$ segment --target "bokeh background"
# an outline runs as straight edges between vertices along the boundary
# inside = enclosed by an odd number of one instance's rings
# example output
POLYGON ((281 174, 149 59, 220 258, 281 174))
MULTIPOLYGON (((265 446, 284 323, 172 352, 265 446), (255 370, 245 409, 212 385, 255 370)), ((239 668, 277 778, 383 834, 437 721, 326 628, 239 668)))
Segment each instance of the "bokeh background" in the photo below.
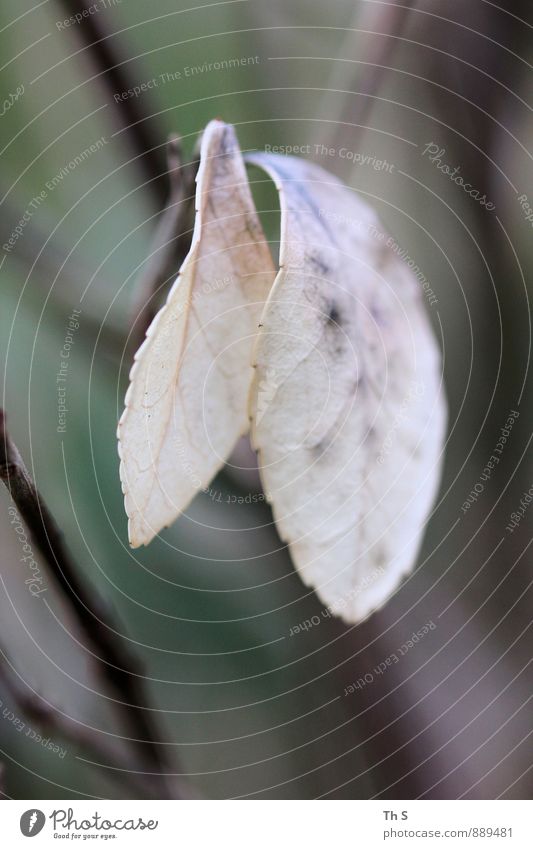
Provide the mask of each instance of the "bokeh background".
MULTIPOLYGON (((532 104, 533 20, 529 3, 422 1, 397 5, 379 0, 243 0, 198 4, 183 0, 30 3, 4 0, 0 14, 2 116, 0 120, 1 242, 3 246, 25 212, 32 210, 14 247, 0 253, 0 343, 2 399, 10 430, 61 528, 85 581, 107 600, 144 669, 147 707, 160 730, 169 772, 183 777, 192 794, 212 798, 527 798, 531 792, 531 507, 511 533, 508 526, 533 482, 531 450, 530 311, 533 230, 523 203, 533 203, 532 104), (206 122, 216 116, 235 124, 243 150, 273 145, 325 144, 334 154, 311 156, 363 195, 428 279, 438 301, 426 307, 442 344, 450 420, 442 485, 415 571, 386 606, 357 628, 331 618, 292 637, 291 627, 321 613, 321 604, 296 575, 263 503, 229 505, 224 496, 257 493, 255 476, 228 469, 212 484, 221 499, 202 493, 178 522, 145 550, 129 550, 119 481, 115 432, 126 386, 137 281, 146 261, 167 190, 165 144, 170 133, 180 133, 187 157, 206 122), (58 434, 57 374, 71 310, 81 310, 68 364, 66 431, 58 434), (351 695, 344 688, 373 670, 430 620, 436 626, 396 664, 351 695), (495 204, 490 212, 435 166, 423 152, 430 142, 445 150, 440 158, 495 204), (477 484, 512 411, 518 412, 499 463, 466 513, 461 507, 477 484), (156 78, 159 84, 118 103, 114 94, 156 78), (360 163, 364 154, 392 164, 380 170, 360 163), (72 169, 68 164, 100 139, 104 141, 72 169), (84 7, 88 13, 79 23, 61 24, 84 7)), ((76 729, 91 729, 100 742, 128 750, 128 736, 65 598, 48 581, 46 599, 31 597, 5 490, 0 493, 0 662, 29 694, 72 724, 68 737, 26 715, 5 681, 0 691, 0 757, 4 795, 16 798, 129 798, 136 792, 121 774, 77 739, 76 729), (19 729, 10 713, 66 751, 55 753, 19 729)), ((262 181, 254 187, 269 237, 275 241, 275 193, 262 181)))

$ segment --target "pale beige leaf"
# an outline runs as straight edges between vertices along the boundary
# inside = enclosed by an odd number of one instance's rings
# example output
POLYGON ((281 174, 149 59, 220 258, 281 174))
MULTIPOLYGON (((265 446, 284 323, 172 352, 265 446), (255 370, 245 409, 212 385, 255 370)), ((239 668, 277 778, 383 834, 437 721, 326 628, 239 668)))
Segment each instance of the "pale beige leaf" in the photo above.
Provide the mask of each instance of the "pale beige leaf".
POLYGON ((268 172, 278 187, 282 212, 280 269, 264 309, 254 356, 256 371, 250 395, 253 445, 258 451, 264 488, 271 502, 278 528, 304 581, 314 589, 325 604, 349 622, 358 622, 387 600, 414 563, 438 484, 446 418, 439 351, 426 314, 420 285, 392 247, 374 211, 329 173, 301 159, 254 153, 246 160, 268 172))
POLYGON ((121 462, 120 470, 132 547, 148 543, 163 527, 171 523, 187 506, 198 491, 204 489, 224 463, 238 438, 248 430, 246 400, 251 378, 251 351, 263 303, 275 277, 274 267, 251 196, 247 176, 233 128, 220 121, 212 121, 204 131, 197 182, 195 224, 191 248, 165 304, 154 319, 135 358, 118 433, 121 462))

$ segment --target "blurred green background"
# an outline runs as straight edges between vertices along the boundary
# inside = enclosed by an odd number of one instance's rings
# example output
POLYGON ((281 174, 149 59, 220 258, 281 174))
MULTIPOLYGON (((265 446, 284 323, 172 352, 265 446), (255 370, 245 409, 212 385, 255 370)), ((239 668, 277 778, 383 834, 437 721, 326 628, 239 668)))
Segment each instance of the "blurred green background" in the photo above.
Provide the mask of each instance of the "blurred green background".
MULTIPOLYGON (((4 0, 0 14, 1 84, 4 99, 23 85, 24 92, 1 116, 2 245, 39 192, 47 191, 11 252, 2 251, 0 313, 3 401, 11 430, 85 577, 112 605, 142 660, 155 719, 160 724, 171 771, 185 775, 196 793, 207 797, 382 798, 526 798, 531 792, 530 562, 531 514, 510 534, 505 528, 531 483, 529 358, 532 232, 517 197, 533 194, 531 158, 531 11, 526 2, 513 4, 514 15, 491 3, 415 2, 405 21, 394 20, 391 3, 335 1, 326 6, 313 0, 243 0, 193 6, 184 2, 121 0, 68 27, 57 26, 82 5, 49 1, 34 6, 4 0), (338 153, 313 158, 363 194, 428 279, 439 303, 427 308, 445 352, 445 377, 450 409, 449 438, 442 487, 415 572, 384 609, 356 628, 331 619, 290 638, 291 627, 320 612, 320 602, 299 580, 272 526, 269 508, 260 502, 236 507, 202 494, 181 519, 147 549, 128 550, 114 431, 122 408, 130 355, 123 350, 131 327, 135 281, 148 254, 165 186, 165 140, 178 131, 188 156, 205 123, 217 116, 235 124, 242 149, 324 143, 338 153), (344 696, 344 688, 377 665, 430 619, 438 625, 400 664, 356 694, 344 696), (66 433, 57 433, 57 375, 69 316, 74 308, 81 312, 68 367, 66 433), (422 155, 428 142, 445 149, 444 159, 496 204, 489 214, 422 155), (499 465, 468 513, 460 508, 479 478, 511 410, 520 411, 499 465), (117 104, 111 74, 102 69, 103 47, 132 86, 158 79, 159 84, 117 104), (394 168, 379 171, 339 156, 341 148, 387 160, 394 168), (244 57, 259 57, 247 65, 188 74, 184 69, 244 57), (102 146, 70 171, 67 164, 102 137, 102 146), (45 185, 67 167, 67 173, 52 191, 45 185), (137 110, 140 123, 132 126, 127 104, 137 110)), ((124 733, 67 607, 50 586, 46 605, 28 594, 19 546, 8 516, 9 495, 0 494, 1 560, 0 645, 22 680, 48 703, 108 739, 124 733)), ((132 791, 114 771, 89 765, 90 755, 68 739, 64 759, 42 748, 0 715, 0 743, 5 795, 17 798, 129 797, 132 791)), ((255 493, 256 477, 225 471, 212 486, 224 494, 255 493)), ((273 190, 261 183, 254 188, 270 239, 275 239, 273 190)))

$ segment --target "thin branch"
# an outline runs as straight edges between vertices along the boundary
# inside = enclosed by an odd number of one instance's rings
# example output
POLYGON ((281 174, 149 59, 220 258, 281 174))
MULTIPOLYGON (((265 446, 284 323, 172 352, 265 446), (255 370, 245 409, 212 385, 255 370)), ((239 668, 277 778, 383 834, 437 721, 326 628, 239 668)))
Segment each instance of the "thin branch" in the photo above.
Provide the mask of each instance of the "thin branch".
POLYGON ((337 147, 341 144, 346 127, 350 127, 350 142, 354 149, 358 147, 375 103, 375 97, 387 71, 385 66, 396 45, 393 36, 400 36, 404 31, 415 0, 398 0, 399 5, 391 4, 376 7, 372 4, 363 15, 363 20, 358 5, 352 24, 348 30, 337 61, 331 60, 334 70, 329 79, 320 114, 326 117, 332 93, 339 89, 347 89, 351 85, 354 89, 354 93, 337 95, 342 98, 337 123, 324 123, 319 130, 315 142, 337 147), (377 33, 366 36, 363 55, 355 56, 357 40, 362 34, 354 30, 356 22, 359 30, 366 30, 377 33), (342 59, 359 59, 360 63, 343 62, 342 59), (346 70, 356 68, 355 74, 346 70))
POLYGON ((194 188, 199 161, 199 151, 197 146, 192 162, 183 163, 181 145, 179 137, 175 135, 169 138, 167 145, 167 155, 169 187, 168 198, 154 235, 147 263, 137 283, 137 295, 134 306, 133 315, 134 330, 130 338, 135 350, 144 337, 149 326, 156 313, 159 300, 158 296, 171 279, 175 277, 191 243, 191 220, 195 197, 194 188))
POLYGON ((24 686, 11 671, 5 661, 5 652, 0 649, 0 682, 19 711, 39 726, 46 728, 47 732, 61 738, 77 748, 85 751, 111 767, 120 770, 133 789, 145 798, 152 796, 150 777, 136 771, 133 764, 125 757, 120 748, 92 729, 55 710, 36 693, 24 686))
MULTIPOLYGON (((191 162, 183 162, 179 136, 171 136, 167 144, 168 199, 159 217, 159 222, 154 234, 148 260, 136 284, 136 292, 132 314, 133 329, 129 337, 132 353, 139 347, 158 308, 161 294, 170 281, 175 278, 191 244, 195 190, 195 180, 199 162, 199 143, 195 148, 191 162)), ((36 268, 35 275, 47 281, 57 276, 57 268, 64 264, 64 258, 53 241, 39 257, 39 264, 34 264, 39 245, 45 242, 45 236, 38 231, 34 242, 31 235, 22 242, 22 250, 15 256, 19 261, 36 268)), ((86 312, 81 332, 99 333, 102 350, 114 360, 118 361, 124 356, 124 334, 114 326, 101 325, 94 314, 86 312)), ((64 275, 65 282, 71 282, 71 287, 55 285, 50 298, 58 305, 70 310, 73 302, 67 292, 73 288, 80 289, 82 279, 85 285, 90 273, 70 263, 64 275)), ((18 220, 20 214, 11 206, 11 212, 6 216, 6 220, 18 220)))
POLYGON ((160 136, 155 127, 153 119, 146 121, 150 114, 141 108, 141 99, 134 97, 127 98, 118 104, 112 95, 131 89, 137 81, 129 76, 129 63, 125 63, 113 33, 106 30, 106 14, 90 14, 90 8, 95 4, 84 0, 59 0, 69 16, 86 12, 82 26, 70 27, 76 36, 86 42, 90 60, 102 74, 102 80, 108 90, 119 124, 127 129, 125 134, 136 153, 141 155, 139 161, 154 197, 155 205, 159 207, 165 202, 166 191, 164 181, 161 176, 164 172, 164 162, 160 136))
POLYGON ((153 772, 154 789, 160 798, 172 798, 164 772, 166 767, 162 753, 161 742, 146 705, 148 700, 143 685, 143 679, 137 662, 119 635, 120 631, 111 621, 110 613, 94 590, 85 586, 78 576, 78 571, 63 541, 62 535, 53 517, 43 501, 23 462, 21 455, 7 432, 4 412, 0 409, 0 477, 8 489, 29 531, 33 541, 43 554, 57 585, 68 601, 97 658, 99 671, 116 697, 116 706, 121 712, 135 739, 134 743, 148 771, 153 772))

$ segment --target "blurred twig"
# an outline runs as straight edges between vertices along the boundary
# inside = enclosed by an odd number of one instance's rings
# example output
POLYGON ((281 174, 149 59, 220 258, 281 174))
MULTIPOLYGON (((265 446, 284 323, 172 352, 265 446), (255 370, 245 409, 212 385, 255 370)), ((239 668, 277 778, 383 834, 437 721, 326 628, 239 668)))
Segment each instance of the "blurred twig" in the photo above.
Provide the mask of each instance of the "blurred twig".
POLYGON ((0 682, 19 710, 33 721, 76 747, 96 756, 103 763, 120 770, 124 777, 136 792, 147 798, 152 795, 150 777, 136 771, 134 766, 112 742, 104 742, 102 736, 90 728, 51 708, 40 696, 23 685, 11 671, 5 661, 5 652, 0 650, 0 682))
POLYGON ((164 181, 161 176, 164 171, 164 161, 160 137, 155 129, 153 120, 147 121, 149 115, 143 111, 139 97, 127 98, 118 105, 112 95, 133 88, 137 81, 130 78, 128 70, 129 64, 125 63, 112 33, 106 31, 107 15, 91 14, 90 9, 94 4, 85 0, 59 0, 69 16, 85 11, 83 26, 71 27, 77 37, 85 41, 90 59, 96 68, 102 72, 103 81, 109 90, 119 124, 127 129, 126 135, 132 146, 140 156, 139 163, 143 169, 157 206, 161 206, 165 201, 166 192, 164 181))
POLYGON ((20 453, 6 430, 4 413, 0 409, 0 477, 8 489, 29 531, 33 541, 43 554, 53 577, 72 608, 78 622, 94 651, 100 673, 116 697, 115 702, 135 737, 134 742, 146 770, 152 774, 153 789, 158 798, 173 798, 164 772, 165 766, 159 738, 146 707, 147 700, 137 663, 119 636, 119 631, 111 622, 110 614, 93 589, 89 590, 78 577, 78 571, 63 541, 62 535, 53 517, 43 501, 25 466, 20 453))
POLYGON ((194 202, 194 185, 199 159, 199 152, 197 147, 192 162, 183 163, 179 136, 171 136, 167 144, 167 153, 169 188, 168 199, 155 232, 148 260, 137 284, 138 295, 135 300, 133 315, 134 331, 130 337, 135 350, 143 338, 157 310, 157 296, 161 290, 177 273, 180 264, 190 246, 191 230, 187 225, 194 202))
MULTIPOLYGON (((158 308, 159 300, 158 296, 168 283, 175 277, 191 243, 195 179, 199 162, 199 144, 195 148, 191 162, 183 162, 179 136, 172 136, 167 143, 168 177, 168 198, 155 231, 148 260, 136 284, 136 295, 132 312, 133 329, 128 339, 133 351, 138 348, 158 308)), ((45 235, 37 230, 35 239, 26 238, 16 258, 33 269, 36 276, 42 276, 44 282, 57 278, 57 268, 64 266, 64 259, 55 242, 48 243, 46 252, 38 247, 45 242, 45 235)), ((102 326, 94 313, 86 311, 81 332, 98 333, 103 352, 117 362, 124 355, 124 335, 119 328, 109 324, 102 326)), ((86 284, 90 272, 71 263, 62 274, 67 285, 54 285, 51 295, 53 302, 69 311, 72 307, 71 291, 86 284)), ((12 208, 11 212, 6 216, 7 220, 20 218, 20 213, 12 208)))
POLYGON ((383 6, 370 5, 362 14, 358 4, 354 14, 354 18, 339 53, 338 61, 333 63, 334 71, 329 79, 320 114, 327 118, 332 92, 347 89, 350 83, 359 90, 339 93, 341 105, 336 123, 328 122, 320 125, 316 142, 336 147, 340 146, 347 124, 350 128, 350 143, 356 149, 375 103, 375 98, 387 70, 386 61, 393 51, 395 37, 403 33, 415 0, 401 0, 401 6, 391 2, 383 6), (364 50, 361 56, 355 56, 357 38, 361 36, 361 32, 367 32, 364 50), (352 70, 355 66, 356 75, 352 70))

